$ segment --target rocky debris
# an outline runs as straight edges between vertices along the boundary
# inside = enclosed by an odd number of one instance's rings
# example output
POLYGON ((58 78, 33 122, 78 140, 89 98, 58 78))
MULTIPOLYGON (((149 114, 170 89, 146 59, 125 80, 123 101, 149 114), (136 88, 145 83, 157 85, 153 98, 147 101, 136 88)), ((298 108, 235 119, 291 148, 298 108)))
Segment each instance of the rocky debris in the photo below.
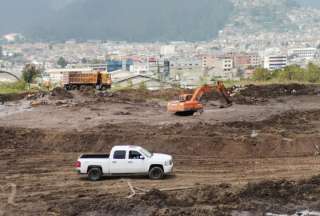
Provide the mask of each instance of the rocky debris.
POLYGON ((85 97, 93 98, 97 97, 96 90, 95 88, 91 87, 82 86, 80 89, 80 91, 79 91, 82 96, 85 97))
POLYGON ((297 209, 292 210, 298 210, 298 208, 302 208, 307 206, 306 202, 310 205, 317 203, 318 207, 314 210, 320 210, 320 201, 318 198, 320 191, 320 176, 315 176, 310 179, 299 181, 290 181, 286 180, 272 181, 264 181, 257 183, 251 183, 239 193, 239 197, 244 201, 251 202, 251 208, 261 209, 265 212, 270 212, 279 213, 285 211, 289 211, 285 208, 290 204, 294 204, 297 209))
POLYGON ((61 100, 68 99, 72 99, 73 97, 73 95, 71 93, 64 89, 60 87, 57 87, 53 89, 50 93, 50 99, 61 100))
POLYGON ((40 91, 38 92, 28 93, 26 97, 27 100, 36 100, 40 98, 44 98, 47 94, 47 92, 40 91))
POLYGON ((30 104, 32 107, 35 107, 43 105, 47 105, 50 103, 46 100, 33 100, 35 101, 31 101, 30 104))

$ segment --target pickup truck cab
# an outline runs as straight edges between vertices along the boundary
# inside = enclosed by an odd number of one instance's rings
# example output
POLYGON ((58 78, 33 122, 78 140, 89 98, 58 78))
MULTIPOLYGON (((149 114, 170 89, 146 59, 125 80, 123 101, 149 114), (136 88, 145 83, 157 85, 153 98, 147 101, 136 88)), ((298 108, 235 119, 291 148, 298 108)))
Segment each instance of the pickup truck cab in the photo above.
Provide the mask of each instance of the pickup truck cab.
POLYGON ((114 146, 111 151, 110 155, 106 154, 85 154, 81 155, 76 164, 76 169, 79 174, 83 174, 87 176, 90 180, 95 181, 100 180, 104 176, 116 176, 139 175, 148 175, 150 179, 161 179, 172 172, 173 164, 172 156, 166 154, 152 153, 145 149, 141 147, 137 146, 131 146, 114 146))

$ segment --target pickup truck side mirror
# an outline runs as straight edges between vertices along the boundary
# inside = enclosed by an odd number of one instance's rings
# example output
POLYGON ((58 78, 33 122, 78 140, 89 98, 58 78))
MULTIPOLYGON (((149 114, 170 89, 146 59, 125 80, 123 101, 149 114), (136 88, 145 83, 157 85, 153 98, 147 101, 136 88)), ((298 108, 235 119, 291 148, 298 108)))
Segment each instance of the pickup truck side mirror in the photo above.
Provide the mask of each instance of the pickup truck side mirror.
POLYGON ((144 156, 140 156, 141 161, 142 160, 145 160, 145 157, 144 156))

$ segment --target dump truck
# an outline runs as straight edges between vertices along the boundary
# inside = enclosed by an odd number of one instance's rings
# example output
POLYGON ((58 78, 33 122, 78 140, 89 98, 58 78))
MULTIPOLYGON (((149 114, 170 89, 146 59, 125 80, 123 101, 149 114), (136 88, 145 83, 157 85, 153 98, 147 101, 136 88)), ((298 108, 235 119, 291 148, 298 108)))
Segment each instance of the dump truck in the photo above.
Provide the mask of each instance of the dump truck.
POLYGON ((63 77, 63 87, 67 90, 76 90, 80 89, 84 87, 90 87, 95 88, 99 90, 105 90, 111 88, 112 82, 110 74, 106 72, 96 71, 95 72, 91 72, 81 73, 77 72, 65 73, 63 77))

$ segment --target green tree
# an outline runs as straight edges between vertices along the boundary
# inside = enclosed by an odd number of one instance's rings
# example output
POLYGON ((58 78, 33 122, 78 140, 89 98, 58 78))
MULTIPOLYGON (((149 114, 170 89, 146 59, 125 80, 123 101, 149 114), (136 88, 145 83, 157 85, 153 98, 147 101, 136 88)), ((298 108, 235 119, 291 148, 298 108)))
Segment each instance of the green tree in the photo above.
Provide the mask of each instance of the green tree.
POLYGON ((57 62, 57 63, 61 68, 65 68, 68 64, 68 62, 62 57, 60 57, 57 62))
POLYGON ((305 81, 305 78, 306 70, 297 65, 292 65, 288 66, 284 69, 290 71, 290 76, 291 80, 300 81, 305 81))
POLYGON ((85 58, 82 58, 81 61, 82 64, 87 64, 88 62, 89 61, 85 58))
POLYGON ((139 90, 145 91, 146 89, 147 91, 147 86, 145 82, 141 82, 139 85, 139 90))
POLYGON ((127 88, 133 88, 133 83, 131 79, 127 81, 127 88))
POLYGON ((306 78, 308 82, 313 82, 311 83, 319 82, 320 80, 320 70, 319 66, 316 65, 312 63, 309 63, 307 69, 307 71, 306 78))
POLYGON ((96 59, 94 59, 89 62, 92 64, 103 64, 106 63, 102 60, 96 59))
POLYGON ((41 72, 34 64, 29 64, 25 65, 25 66, 22 71, 22 78, 25 82, 29 84, 29 87, 31 82, 32 84, 32 82, 36 77, 40 76, 41 72))
POLYGON ((257 68, 254 73, 253 76, 253 80, 261 81, 265 81, 271 79, 271 72, 267 69, 261 68, 257 68))

